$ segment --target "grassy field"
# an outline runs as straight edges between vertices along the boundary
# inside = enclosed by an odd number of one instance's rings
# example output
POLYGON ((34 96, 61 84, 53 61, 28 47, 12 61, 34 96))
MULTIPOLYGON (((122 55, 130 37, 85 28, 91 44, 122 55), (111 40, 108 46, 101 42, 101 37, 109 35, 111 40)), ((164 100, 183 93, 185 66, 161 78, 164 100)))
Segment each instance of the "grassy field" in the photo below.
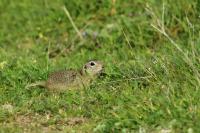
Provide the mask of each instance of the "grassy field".
POLYGON ((12 133, 22 132, 132 132, 146 133, 153 132, 167 133, 182 132, 195 133, 200 132, 200 37, 200 0, 136 0, 98 0, 94 1, 84 0, 0 0, 0 118, 0 132, 14 132, 12 133), (62 69, 72 68, 77 69, 81 67, 84 63, 92 59, 97 59, 104 62, 106 75, 93 82, 89 88, 82 90, 74 90, 59 94, 53 94, 42 88, 29 89, 25 89, 25 85, 41 80, 45 80, 50 72, 62 69), (67 15, 65 11, 69 12, 70 16, 67 15), (73 24, 77 27, 77 32, 73 25, 73 24))

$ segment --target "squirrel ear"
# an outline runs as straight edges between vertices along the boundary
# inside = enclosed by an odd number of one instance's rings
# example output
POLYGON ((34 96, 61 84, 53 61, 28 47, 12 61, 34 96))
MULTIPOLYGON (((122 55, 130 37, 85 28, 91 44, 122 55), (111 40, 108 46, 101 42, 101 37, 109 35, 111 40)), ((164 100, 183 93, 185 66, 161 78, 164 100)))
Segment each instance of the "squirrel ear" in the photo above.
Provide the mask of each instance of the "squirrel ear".
POLYGON ((87 67, 88 66, 84 65, 83 69, 87 69, 87 67))
POLYGON ((87 66, 85 64, 80 72, 82 76, 83 75, 87 73, 86 72, 87 66))

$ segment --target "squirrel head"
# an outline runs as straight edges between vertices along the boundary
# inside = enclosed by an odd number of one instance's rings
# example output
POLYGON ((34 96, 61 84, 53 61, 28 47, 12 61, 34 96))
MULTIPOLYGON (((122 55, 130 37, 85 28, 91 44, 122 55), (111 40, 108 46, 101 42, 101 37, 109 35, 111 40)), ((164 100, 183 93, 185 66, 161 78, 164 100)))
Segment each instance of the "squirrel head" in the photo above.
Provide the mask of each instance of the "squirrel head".
POLYGON ((91 61, 87 62, 83 67, 82 70, 83 74, 88 74, 86 75, 94 76, 100 74, 103 70, 104 66, 103 68, 103 63, 99 61, 91 61))

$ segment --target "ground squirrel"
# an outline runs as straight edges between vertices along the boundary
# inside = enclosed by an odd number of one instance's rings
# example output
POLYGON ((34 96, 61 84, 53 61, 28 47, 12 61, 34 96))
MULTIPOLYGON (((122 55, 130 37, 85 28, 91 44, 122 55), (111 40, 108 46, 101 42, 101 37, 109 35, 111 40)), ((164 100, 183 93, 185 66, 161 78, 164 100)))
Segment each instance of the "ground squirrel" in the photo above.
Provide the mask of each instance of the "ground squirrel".
POLYGON ((99 61, 90 61, 84 65, 81 70, 71 70, 73 69, 68 70, 64 70, 51 73, 46 81, 40 81, 26 86, 26 88, 28 88, 36 86, 41 86, 46 88, 50 90, 51 91, 63 91, 71 89, 76 89, 81 88, 88 87, 91 81, 93 80, 102 72, 103 68, 103 64, 99 61))

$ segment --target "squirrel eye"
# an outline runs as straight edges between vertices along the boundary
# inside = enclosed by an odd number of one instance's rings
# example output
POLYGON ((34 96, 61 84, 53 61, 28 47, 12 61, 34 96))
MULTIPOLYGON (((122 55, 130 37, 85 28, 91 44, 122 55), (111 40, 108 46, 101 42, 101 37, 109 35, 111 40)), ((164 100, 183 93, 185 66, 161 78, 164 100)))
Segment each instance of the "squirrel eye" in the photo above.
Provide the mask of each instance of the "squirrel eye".
POLYGON ((94 62, 90 62, 90 65, 93 66, 96 64, 94 62))

